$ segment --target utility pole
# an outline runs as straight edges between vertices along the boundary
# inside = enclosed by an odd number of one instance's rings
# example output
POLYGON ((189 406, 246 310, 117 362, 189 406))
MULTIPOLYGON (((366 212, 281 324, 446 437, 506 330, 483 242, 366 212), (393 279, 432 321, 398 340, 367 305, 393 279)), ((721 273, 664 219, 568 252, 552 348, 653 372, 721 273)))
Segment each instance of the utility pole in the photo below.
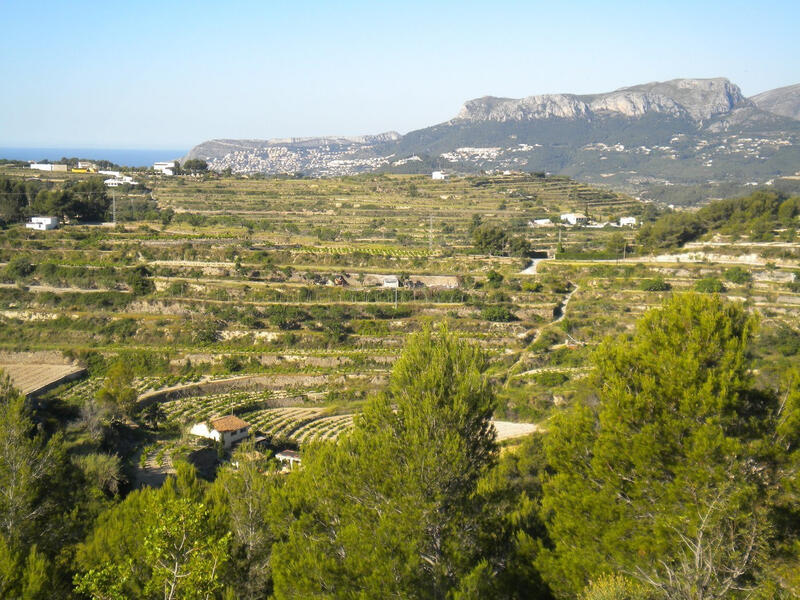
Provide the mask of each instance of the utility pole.
POLYGON ((115 193, 112 192, 112 220, 114 225, 116 225, 116 200, 115 193))

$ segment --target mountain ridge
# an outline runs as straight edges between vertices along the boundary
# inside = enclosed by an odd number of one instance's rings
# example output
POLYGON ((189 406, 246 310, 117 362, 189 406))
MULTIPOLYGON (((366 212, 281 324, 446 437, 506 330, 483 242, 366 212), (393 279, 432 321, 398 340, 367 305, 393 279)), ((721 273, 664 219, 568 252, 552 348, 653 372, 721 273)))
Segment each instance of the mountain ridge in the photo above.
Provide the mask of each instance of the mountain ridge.
POLYGON ((303 173, 314 176, 350 175, 368 171, 423 172, 438 169, 467 173, 496 170, 552 171, 636 194, 647 186, 691 185, 764 182, 783 175, 794 175, 800 168, 800 119, 790 116, 800 112, 800 85, 778 88, 746 99, 738 86, 725 78, 705 79, 679 79, 641 84, 597 94, 540 94, 517 99, 486 96, 466 101, 451 120, 401 135, 393 131, 371 136, 331 136, 261 140, 211 140, 194 147, 185 158, 204 158, 216 171, 228 168, 237 173, 303 173))

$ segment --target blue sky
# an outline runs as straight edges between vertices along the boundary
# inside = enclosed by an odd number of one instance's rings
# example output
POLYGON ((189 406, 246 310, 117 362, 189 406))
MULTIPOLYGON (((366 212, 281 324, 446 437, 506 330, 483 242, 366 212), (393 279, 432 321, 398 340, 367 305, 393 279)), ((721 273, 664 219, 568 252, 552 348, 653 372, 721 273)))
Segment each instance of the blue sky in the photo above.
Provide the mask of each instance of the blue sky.
POLYGON ((187 148, 208 138, 251 138, 376 133, 392 129, 403 133, 452 118, 465 100, 485 95, 516 97, 551 92, 588 93, 670 78, 726 76, 741 86, 745 95, 800 82, 800 2, 794 0, 734 1, 653 1, 471 2, 358 2, 196 1, 64 2, 0 0, 0 146, 49 146, 141 148, 187 148))

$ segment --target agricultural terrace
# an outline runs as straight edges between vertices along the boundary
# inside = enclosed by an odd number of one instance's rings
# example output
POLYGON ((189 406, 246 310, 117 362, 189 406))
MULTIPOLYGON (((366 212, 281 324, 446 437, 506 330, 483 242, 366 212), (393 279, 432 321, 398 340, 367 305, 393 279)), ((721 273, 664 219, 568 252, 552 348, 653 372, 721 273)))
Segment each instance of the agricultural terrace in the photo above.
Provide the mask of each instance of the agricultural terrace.
MULTIPOLYGON (((333 438, 346 428, 366 395, 382 387, 407 335, 429 322, 447 321, 450 329, 481 345, 491 357, 491 374, 498 384, 498 420, 537 423, 581 392, 591 352, 604 336, 624 332, 644 310, 660 304, 667 294, 688 290, 722 293, 762 313, 760 376, 766 377, 800 350, 798 327, 800 300, 795 278, 800 250, 794 241, 766 245, 743 237, 718 236, 653 256, 638 248, 636 227, 529 227, 532 219, 558 219, 563 212, 584 212, 596 223, 615 222, 628 215, 646 222, 657 217, 658 207, 557 176, 524 174, 467 177, 435 182, 426 176, 376 175, 324 179, 192 176, 163 178, 137 172, 145 190, 117 197, 117 225, 67 225, 55 231, 35 232, 13 224, 0 232, 0 350, 55 351, 88 367, 89 379, 60 394, 69 403, 82 403, 101 387, 107 368, 120 358, 133 370, 138 394, 223 380, 253 380, 252 389, 201 388, 160 401, 169 421, 179 424, 232 411, 253 423, 263 434, 301 442, 333 438), (495 227, 510 238, 527 242, 523 252, 488 252, 476 242, 476 230, 495 227), (397 277, 400 288, 383 287, 386 276, 397 277), (531 266, 531 256, 548 257, 531 266)), ((22 169, 2 168, 0 176, 26 177, 22 169)))

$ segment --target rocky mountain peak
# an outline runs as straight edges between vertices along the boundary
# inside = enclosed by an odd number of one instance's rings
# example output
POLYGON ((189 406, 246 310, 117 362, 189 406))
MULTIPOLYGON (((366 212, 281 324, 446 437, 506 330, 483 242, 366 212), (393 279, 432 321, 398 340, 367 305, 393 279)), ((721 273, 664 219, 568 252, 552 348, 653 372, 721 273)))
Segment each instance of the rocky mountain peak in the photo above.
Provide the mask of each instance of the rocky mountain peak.
POLYGON ((735 108, 748 104, 739 87, 724 78, 708 79, 680 79, 664 82, 656 82, 620 89, 612 92, 588 96, 578 96, 570 94, 535 95, 519 99, 488 97, 467 101, 457 115, 456 120, 469 121, 506 121, 557 118, 571 119, 588 118, 595 114, 617 114, 628 117, 640 117, 648 113, 659 113, 701 121, 718 114, 728 113, 735 108))

